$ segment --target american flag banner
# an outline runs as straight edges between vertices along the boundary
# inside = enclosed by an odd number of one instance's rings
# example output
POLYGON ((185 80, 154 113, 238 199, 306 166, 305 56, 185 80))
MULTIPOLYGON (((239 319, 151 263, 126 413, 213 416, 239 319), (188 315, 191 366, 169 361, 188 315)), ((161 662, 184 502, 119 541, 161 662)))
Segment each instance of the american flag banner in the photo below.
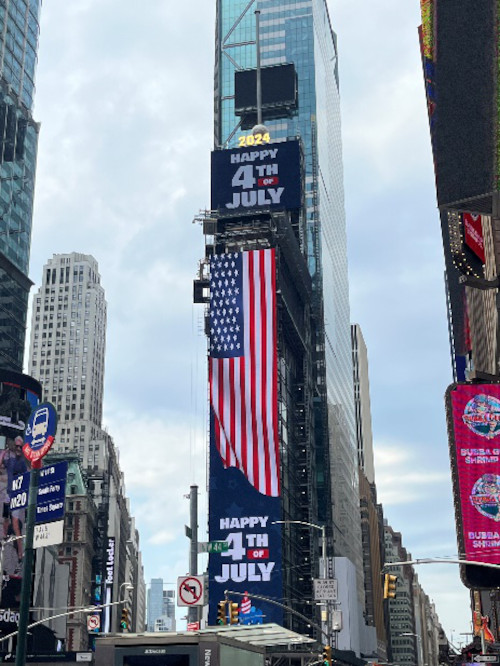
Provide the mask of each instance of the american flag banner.
POLYGON ((210 401, 214 416, 214 430, 215 442, 225 467, 236 467, 242 471, 253 487, 263 494, 275 497, 280 495, 278 425, 276 303, 276 269, 274 248, 213 256, 210 261, 210 336, 209 369, 210 401))

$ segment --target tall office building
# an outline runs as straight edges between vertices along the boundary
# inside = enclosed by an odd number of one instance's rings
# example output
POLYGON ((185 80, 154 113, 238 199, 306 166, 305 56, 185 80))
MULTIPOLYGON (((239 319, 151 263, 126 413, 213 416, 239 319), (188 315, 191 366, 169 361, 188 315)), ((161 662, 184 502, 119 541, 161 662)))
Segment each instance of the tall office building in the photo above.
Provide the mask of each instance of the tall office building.
POLYGON ((34 298, 33 305, 29 363, 29 373, 39 379, 44 389, 45 397, 53 403, 59 415, 58 440, 55 445, 58 451, 79 450, 86 465, 92 467, 94 460, 100 461, 100 449, 91 446, 91 442, 104 436, 101 430, 106 330, 106 303, 96 260, 88 255, 71 253, 53 256, 44 267, 41 286, 34 298))
MULTIPOLYGON (((337 44, 325 0, 261 0, 250 3, 245 0, 219 0, 217 4, 217 31, 215 85, 215 145, 222 147, 234 146, 240 118, 234 114, 234 74, 237 69, 256 67, 256 22, 254 11, 260 10, 260 54, 262 68, 291 62, 295 65, 298 83, 298 109, 291 117, 265 121, 273 141, 300 136, 304 150, 306 222, 302 248, 307 260, 313 288, 313 307, 317 315, 316 342, 318 349, 316 360, 317 381, 326 392, 330 467, 330 478, 319 480, 319 510, 321 514, 329 501, 328 487, 334 495, 333 522, 336 554, 349 557, 361 574, 361 541, 357 489, 357 465, 353 395, 344 197, 337 44)), ((322 434, 318 427, 318 447, 321 448, 322 434)), ((362 577, 358 581, 358 592, 362 595, 362 577)), ((318 458, 325 457, 319 449, 318 458)))
MULTIPOLYGON (((330 553, 349 558, 355 567, 358 603, 363 604, 363 577, 350 330, 336 37, 331 27, 325 0, 217 0, 216 33, 214 152, 212 163, 212 216, 218 224, 203 228, 208 236, 207 258, 214 253, 249 252, 266 248, 276 249, 279 436, 281 457, 282 519, 326 524, 330 553), (257 65, 256 17, 260 26, 259 35, 264 103, 269 92, 297 84, 297 95, 291 94, 287 108, 274 103, 265 112, 264 121, 269 134, 271 155, 291 154, 293 141, 299 139, 303 189, 298 206, 284 194, 281 206, 274 205, 288 185, 285 171, 297 158, 255 167, 255 174, 268 175, 285 189, 249 192, 242 176, 250 173, 247 166, 233 175, 232 186, 244 190, 221 210, 214 194, 227 173, 222 152, 231 154, 231 164, 256 158, 233 152, 234 147, 247 145, 244 134, 254 123, 255 109, 241 108, 234 76, 251 72, 257 65), (274 82, 266 87, 265 80, 269 75, 274 82)), ((312 598, 309 579, 317 574, 318 534, 283 525, 283 598, 293 600, 294 607, 312 598)), ((268 180, 256 180, 256 188, 264 188, 268 180)), ((239 90, 250 91, 247 78, 239 90)), ((298 181, 288 191, 300 192, 298 181)), ((268 154, 257 152, 259 160, 268 154)))
POLYGON ((0 367, 22 372, 29 290, 32 284, 28 277, 38 134, 39 128, 32 116, 35 71, 37 56, 41 0, 10 0, 0 5, 0 367))
MULTIPOLYGON (((96 260, 91 255, 74 253, 54 255, 44 267, 41 285, 33 299, 29 365, 30 374, 39 379, 45 399, 53 403, 58 413, 58 435, 53 447, 53 453, 71 458, 76 454, 81 462, 95 508, 93 542, 92 573, 85 588, 95 604, 117 597, 123 583, 136 581, 136 590, 131 605, 132 625, 140 627, 144 626, 143 576, 138 537, 129 509, 118 453, 112 438, 102 427, 103 391, 106 335, 106 303, 96 260)), ((120 611, 114 606, 103 613, 102 626, 108 631, 119 626, 120 611)))
POLYGON ((175 590, 164 590, 164 583, 162 578, 153 578, 147 593, 147 631, 151 632, 160 631, 175 631, 176 624, 175 621, 175 590))
POLYGON ((353 362, 354 396, 356 420, 356 434, 359 466, 363 471, 368 481, 373 484, 375 479, 372 426, 367 349, 361 329, 358 324, 352 324, 351 330, 353 362))

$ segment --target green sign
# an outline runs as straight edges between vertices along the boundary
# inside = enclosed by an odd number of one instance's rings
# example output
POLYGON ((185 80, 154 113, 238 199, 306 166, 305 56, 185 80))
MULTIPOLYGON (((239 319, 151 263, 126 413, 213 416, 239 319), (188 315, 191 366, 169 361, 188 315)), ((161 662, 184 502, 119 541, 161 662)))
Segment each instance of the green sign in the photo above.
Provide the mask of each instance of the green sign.
POLYGON ((229 549, 229 544, 225 541, 213 541, 209 542, 199 542, 198 547, 198 553, 218 553, 227 552, 229 549))

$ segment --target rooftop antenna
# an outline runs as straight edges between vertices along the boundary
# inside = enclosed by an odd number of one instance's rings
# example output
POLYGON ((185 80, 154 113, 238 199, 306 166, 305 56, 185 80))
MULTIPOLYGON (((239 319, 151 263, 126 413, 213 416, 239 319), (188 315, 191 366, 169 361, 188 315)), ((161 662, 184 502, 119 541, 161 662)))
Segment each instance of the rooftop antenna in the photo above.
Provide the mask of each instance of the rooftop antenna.
POLYGON ((257 124, 253 127, 252 132, 254 135, 258 133, 263 134, 269 131, 267 129, 263 124, 262 117, 262 92, 261 69, 260 37, 260 9, 255 10, 256 28, 256 93, 257 115, 257 124))

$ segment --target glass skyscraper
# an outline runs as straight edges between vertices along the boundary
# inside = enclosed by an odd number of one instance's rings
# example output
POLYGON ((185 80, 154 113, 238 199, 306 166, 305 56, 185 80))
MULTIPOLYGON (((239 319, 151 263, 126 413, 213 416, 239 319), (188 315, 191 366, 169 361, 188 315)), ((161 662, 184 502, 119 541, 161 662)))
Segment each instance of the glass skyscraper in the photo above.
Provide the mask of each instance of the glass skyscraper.
POLYGON ((28 276, 38 134, 38 127, 32 116, 35 71, 37 56, 41 0, 7 0, 0 4, 0 367, 18 371, 22 370, 29 289, 32 284, 28 276))
POLYGON ((323 396, 323 406, 317 405, 317 418, 323 424, 316 428, 321 442, 317 444, 319 501, 319 517, 327 523, 333 522, 334 554, 349 557, 358 571, 358 599, 363 598, 362 559, 352 367, 344 200, 337 45, 325 0, 217 0, 217 11, 215 81, 215 148, 235 147, 240 120, 234 113, 234 76, 236 70, 256 68, 256 10, 260 11, 260 54, 262 67, 294 62, 298 78, 298 110, 292 117, 266 121, 272 141, 301 136, 304 152, 306 200, 306 226, 302 248, 306 257, 313 283, 313 303, 319 323, 315 334, 316 356, 316 381, 323 396), (326 434, 326 415, 329 427, 326 434))

